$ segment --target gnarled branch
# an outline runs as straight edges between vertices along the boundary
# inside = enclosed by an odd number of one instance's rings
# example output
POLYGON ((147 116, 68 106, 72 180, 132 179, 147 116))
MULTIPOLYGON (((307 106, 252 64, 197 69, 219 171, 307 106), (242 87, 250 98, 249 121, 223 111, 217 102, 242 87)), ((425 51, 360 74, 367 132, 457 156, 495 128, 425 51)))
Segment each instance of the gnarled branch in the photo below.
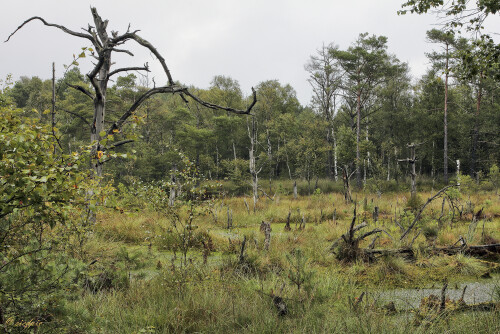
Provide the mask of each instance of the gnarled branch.
POLYGON ((64 109, 58 109, 61 110, 65 112, 75 116, 79 118, 80 119, 90 127, 91 125, 89 121, 87 120, 82 116, 74 112, 64 109))
POLYGON ((8 42, 13 35, 27 24, 32 21, 35 20, 40 20, 44 25, 48 26, 55 27, 71 35, 78 37, 87 39, 91 42, 96 46, 96 40, 94 40, 93 36, 88 34, 79 33, 71 30, 61 25, 60 25, 49 23, 42 18, 37 16, 35 16, 30 18, 25 21, 12 33, 9 36, 4 42, 8 42))
POLYGON ((109 130, 106 132, 111 135, 115 129, 120 129, 123 124, 147 99, 156 94, 163 93, 169 93, 173 94, 177 93, 181 93, 188 89, 177 86, 165 86, 163 87, 153 88, 144 93, 129 109, 129 110, 122 115, 119 120, 113 123, 109 130))
POLYGON ((135 142, 134 141, 133 139, 127 139, 125 140, 119 141, 112 144, 110 146, 108 149, 113 149, 115 148, 131 142, 135 142))
POLYGON ((108 78, 109 78, 114 75, 121 72, 134 71, 145 71, 150 72, 149 67, 147 62, 143 67, 132 67, 122 68, 112 71, 108 74, 108 78))
POLYGON ((452 187, 456 187, 459 185, 453 184, 455 185, 450 185, 445 187, 440 190, 433 196, 427 200, 427 201, 421 208, 416 215, 412 223, 402 235, 399 240, 401 240, 411 231, 418 221, 419 220, 422 213, 426 206, 430 203, 442 193, 446 191, 448 189, 452 187))
POLYGON ((120 36, 118 36, 112 39, 112 42, 115 46, 125 42, 127 40, 131 39, 150 50, 156 57, 161 64, 166 75, 168 79, 168 84, 171 86, 175 85, 174 81, 164 59, 158 51, 151 43, 137 35, 134 31, 133 33, 126 33, 120 36))
POLYGON ((95 97, 94 96, 92 93, 82 86, 76 85, 74 85, 67 83, 68 86, 83 93, 89 97, 90 99, 94 100, 95 97))
POLYGON ((256 92, 254 88, 252 87, 253 96, 253 100, 250 106, 245 110, 241 110, 228 107, 224 107, 204 101, 194 95, 186 89, 183 93, 190 97, 198 103, 210 109, 217 110, 223 110, 231 112, 237 114, 250 114, 252 108, 253 108, 257 101, 256 92))

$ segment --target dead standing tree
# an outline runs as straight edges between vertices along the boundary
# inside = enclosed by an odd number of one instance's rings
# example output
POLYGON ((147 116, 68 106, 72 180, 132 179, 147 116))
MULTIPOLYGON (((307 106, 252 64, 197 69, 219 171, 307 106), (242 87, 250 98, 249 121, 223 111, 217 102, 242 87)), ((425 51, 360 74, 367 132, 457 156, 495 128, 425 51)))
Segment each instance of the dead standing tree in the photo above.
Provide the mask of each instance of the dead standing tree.
POLYGON ((32 21, 40 20, 45 26, 58 28, 67 34, 87 40, 93 45, 92 56, 97 60, 93 68, 87 75, 92 87, 92 91, 82 86, 71 85, 69 86, 81 92, 93 101, 94 109, 93 119, 91 123, 90 138, 92 145, 92 168, 94 175, 101 176, 103 161, 102 156, 107 149, 115 148, 131 141, 132 140, 123 140, 106 146, 100 143, 103 139, 120 131, 125 122, 131 117, 144 102, 154 95, 162 93, 171 94, 179 94, 186 103, 188 103, 187 96, 205 107, 216 110, 223 110, 238 114, 249 114, 256 102, 256 93, 253 89, 253 101, 245 111, 221 106, 204 101, 191 93, 188 88, 175 83, 164 58, 152 44, 138 35, 139 30, 130 31, 130 26, 124 34, 113 31, 108 32, 108 20, 103 21, 95 7, 90 7, 95 26, 88 25, 87 29, 83 28, 83 32, 73 31, 61 25, 50 23, 38 16, 31 17, 25 21, 7 38, 6 42, 19 30, 32 21), (132 52, 121 47, 129 41, 134 41, 155 55, 167 77, 167 85, 160 87, 153 87, 141 95, 109 128, 105 129, 106 97, 109 80, 115 75, 123 72, 134 71, 150 71, 147 64, 137 67, 125 67, 112 70, 112 57, 114 53, 125 53, 134 57, 132 52))
POLYGON ((249 157, 249 168, 251 176, 252 182, 253 206, 253 212, 255 213, 258 200, 259 196, 258 195, 258 175, 262 169, 257 170, 255 153, 257 145, 257 127, 255 117, 251 117, 251 128, 249 123, 249 119, 247 117, 247 125, 248 135, 250 140, 249 157))
POLYGON ((407 146, 410 150, 410 156, 406 159, 400 159, 397 161, 402 162, 407 162, 410 164, 411 168, 410 174, 411 178, 411 199, 415 199, 417 194, 416 179, 417 174, 416 173, 416 168, 415 164, 417 160, 416 157, 416 147, 422 144, 423 143, 416 144, 412 143, 407 145, 407 146))

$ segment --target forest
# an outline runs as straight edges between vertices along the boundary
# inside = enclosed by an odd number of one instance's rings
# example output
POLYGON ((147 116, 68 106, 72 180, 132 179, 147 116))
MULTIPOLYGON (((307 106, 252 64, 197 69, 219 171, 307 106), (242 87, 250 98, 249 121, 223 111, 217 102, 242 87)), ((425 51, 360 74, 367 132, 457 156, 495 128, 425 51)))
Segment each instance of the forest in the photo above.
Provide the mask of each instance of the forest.
MULTIPOLYGON (((307 105, 300 104, 293 87, 276 79, 259 82, 250 92, 243 92, 236 78, 215 75, 208 88, 193 87, 172 75, 160 51, 137 31, 107 32, 107 22, 92 8, 93 25, 78 32, 39 17, 29 18, 8 36, 7 42, 32 21, 42 21, 44 29, 57 29, 85 42, 59 77, 6 77, 0 83, 0 331, 7 333, 141 333, 230 332, 425 333, 495 333, 500 331, 500 70, 500 47, 489 34, 470 39, 459 30, 479 30, 486 16, 498 16, 499 6, 495 1, 478 1, 472 19, 463 20, 461 0, 442 8, 454 19, 439 29, 427 30, 427 41, 434 46, 425 75, 412 79, 409 66, 388 48, 388 37, 363 32, 345 49, 332 42, 314 49, 304 67, 313 97, 307 105), (111 59, 132 41, 154 54, 168 80, 164 86, 157 85, 148 64, 136 67, 121 67, 111 59), (89 74, 80 72, 80 63, 95 62, 89 74)), ((440 1, 411 0, 403 4, 400 15, 425 14, 440 1)))

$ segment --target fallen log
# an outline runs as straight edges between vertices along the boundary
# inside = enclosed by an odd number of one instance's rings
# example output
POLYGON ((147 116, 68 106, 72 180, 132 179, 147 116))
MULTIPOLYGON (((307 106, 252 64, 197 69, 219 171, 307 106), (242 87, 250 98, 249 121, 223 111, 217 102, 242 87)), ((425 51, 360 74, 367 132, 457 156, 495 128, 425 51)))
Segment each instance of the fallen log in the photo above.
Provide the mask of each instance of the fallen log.
POLYGON ((432 249, 433 252, 438 253, 443 253, 449 255, 453 255, 458 253, 462 253, 467 255, 476 256, 486 256, 496 254, 500 254, 500 243, 496 243, 498 244, 479 245, 463 246, 459 246, 439 247, 432 249))
MULTIPOLYGON (((438 254, 454 255, 460 253, 477 257, 482 257, 494 255, 500 255, 500 244, 491 244, 489 245, 459 246, 439 247, 427 248, 431 253, 438 254)), ((372 249, 368 248, 359 249, 359 253, 370 259, 373 259, 380 256, 385 256, 392 255, 401 256, 408 260, 415 260, 415 254, 411 246, 398 249, 372 249)))
POLYGON ((399 249, 362 249, 362 253, 366 255, 367 257, 372 259, 378 256, 399 255, 403 257, 408 260, 414 260, 415 256, 414 252, 412 248, 403 248, 399 249))

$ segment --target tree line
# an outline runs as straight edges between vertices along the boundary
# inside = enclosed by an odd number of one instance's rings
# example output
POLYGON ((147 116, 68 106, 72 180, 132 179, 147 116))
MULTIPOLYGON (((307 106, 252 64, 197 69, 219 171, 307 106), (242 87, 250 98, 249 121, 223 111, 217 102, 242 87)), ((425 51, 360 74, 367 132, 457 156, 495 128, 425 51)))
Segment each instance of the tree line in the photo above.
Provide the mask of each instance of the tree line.
MULTIPOLYGON (((393 180, 410 171, 402 160, 408 158, 411 144, 416 144, 416 173, 448 183, 449 173, 456 171, 456 161, 460 160, 461 171, 478 179, 500 160, 498 137, 500 121, 497 74, 493 68, 482 69, 472 76, 464 72, 460 53, 474 47, 470 41, 444 31, 434 29, 427 33, 428 40, 436 46, 435 51, 427 55, 431 64, 422 78, 412 79, 409 67, 388 50, 386 37, 363 33, 345 50, 332 43, 321 46, 305 64, 313 94, 310 103, 305 106, 298 102, 294 88, 277 80, 263 81, 256 86, 257 102, 250 115, 242 116, 226 110, 214 110, 203 104, 188 104, 180 95, 156 95, 142 102, 114 135, 115 140, 128 142, 102 158, 107 170, 116 180, 127 183, 137 179, 148 181, 164 179, 183 164, 175 150, 180 150, 195 163, 201 174, 208 179, 230 179, 238 184, 244 184, 258 175, 263 180, 302 178, 310 183, 322 177, 348 182, 352 175, 360 188, 370 179, 393 180), (119 163, 106 163, 121 158, 119 163)), ((75 147, 89 143, 88 132, 92 126, 94 106, 81 89, 92 90, 92 82, 73 64, 55 84, 55 125, 63 134, 59 140, 64 151, 71 152, 75 147)), ((51 122, 52 82, 35 77, 22 77, 4 92, 4 98, 47 124, 51 122)), ((131 71, 118 77, 107 90, 107 128, 118 121, 125 110, 130 110, 155 84, 150 76, 131 71)), ((190 86, 190 91, 204 101, 243 111, 252 103, 252 96, 245 96, 236 80, 223 76, 215 76, 207 90, 190 86)), ((92 52, 84 48, 78 58, 88 56, 92 52)))

